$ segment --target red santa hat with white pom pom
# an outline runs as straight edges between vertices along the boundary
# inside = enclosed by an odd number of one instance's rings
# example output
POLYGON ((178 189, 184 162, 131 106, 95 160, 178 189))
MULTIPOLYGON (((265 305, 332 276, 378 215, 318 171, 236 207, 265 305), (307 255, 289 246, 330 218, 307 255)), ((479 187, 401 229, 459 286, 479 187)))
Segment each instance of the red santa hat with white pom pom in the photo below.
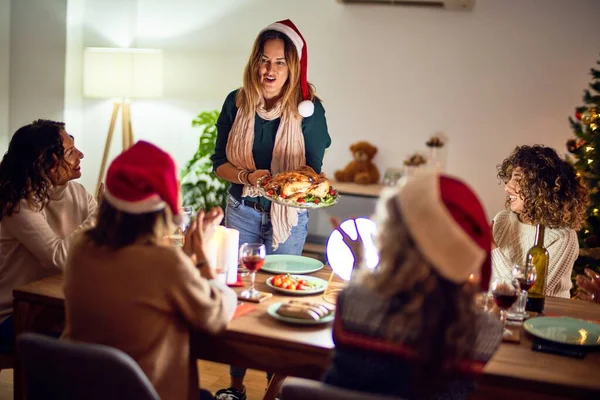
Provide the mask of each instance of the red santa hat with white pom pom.
POLYGON ((184 218, 179 208, 179 187, 176 164, 170 155, 151 143, 144 141, 138 141, 137 143, 119 155, 110 165, 107 173, 104 199, 112 206, 118 210, 132 214, 141 214, 155 212, 169 207, 173 215, 173 221, 177 224, 182 223, 184 218))
POLYGON ((269 30, 277 31, 287 36, 292 42, 296 48, 300 62, 301 69, 300 72, 300 82, 303 100, 298 106, 298 112, 303 117, 310 117, 314 112, 314 105, 310 98, 309 86, 307 78, 307 46, 303 37, 298 29, 291 20, 287 19, 286 20, 278 21, 264 28, 259 34, 269 30))

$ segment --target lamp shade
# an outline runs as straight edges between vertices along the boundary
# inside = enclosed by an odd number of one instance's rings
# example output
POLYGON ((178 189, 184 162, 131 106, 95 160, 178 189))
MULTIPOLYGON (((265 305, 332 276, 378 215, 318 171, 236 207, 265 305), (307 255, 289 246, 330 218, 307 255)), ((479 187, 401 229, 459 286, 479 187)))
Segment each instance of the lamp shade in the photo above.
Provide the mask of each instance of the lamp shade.
MULTIPOLYGON (((366 267, 370 269, 377 267, 379 260, 378 252, 372 236, 376 233, 376 224, 371 220, 367 218, 356 218, 355 220, 349 219, 340 224, 340 228, 354 240, 360 235, 364 246, 364 255, 366 267)), ((351 279, 354 262, 354 255, 344 241, 341 233, 335 228, 329 237, 326 246, 326 253, 328 262, 335 274, 347 281, 351 279)))
POLYGON ((86 48, 84 52, 84 96, 90 98, 136 98, 161 97, 163 88, 163 68, 162 51, 153 49, 86 48))

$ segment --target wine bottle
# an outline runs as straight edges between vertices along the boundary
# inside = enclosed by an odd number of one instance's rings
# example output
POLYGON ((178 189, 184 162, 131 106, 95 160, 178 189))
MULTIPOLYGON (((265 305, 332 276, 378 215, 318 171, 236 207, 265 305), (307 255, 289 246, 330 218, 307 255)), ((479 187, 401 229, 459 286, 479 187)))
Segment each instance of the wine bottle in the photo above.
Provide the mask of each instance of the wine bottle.
POLYGON ((544 233, 545 229, 544 225, 538 224, 536 226, 536 232, 534 245, 528 251, 526 255, 526 264, 528 268, 536 268, 536 279, 533 285, 529 290, 526 306, 526 310, 539 313, 543 312, 545 301, 545 295, 547 276, 549 261, 549 254, 547 250, 544 246, 544 233))

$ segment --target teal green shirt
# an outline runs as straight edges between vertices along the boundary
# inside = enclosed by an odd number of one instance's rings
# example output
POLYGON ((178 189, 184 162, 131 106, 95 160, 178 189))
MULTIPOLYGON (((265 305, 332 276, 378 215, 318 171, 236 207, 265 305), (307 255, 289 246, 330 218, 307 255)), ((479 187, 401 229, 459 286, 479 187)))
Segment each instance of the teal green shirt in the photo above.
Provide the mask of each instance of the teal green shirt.
MULTIPOLYGON (((314 98, 314 112, 312 116, 302 119, 302 129, 305 145, 306 164, 320 174, 322 165, 325 149, 329 147, 331 142, 327 127, 324 108, 319 100, 314 98)), ((253 149, 253 155, 256 168, 270 170, 276 135, 280 122, 280 118, 270 121, 262 119, 256 113, 253 149)), ((217 130, 217 136, 215 148, 215 152, 211 157, 213 164, 213 170, 229 161, 226 155, 226 148, 228 137, 237 113, 236 101, 237 89, 227 96, 216 124, 217 130)), ((242 199, 243 185, 231 183, 230 194, 240 202, 242 199)), ((247 200, 257 201, 262 205, 268 208, 270 204, 270 200, 261 197, 247 200)))

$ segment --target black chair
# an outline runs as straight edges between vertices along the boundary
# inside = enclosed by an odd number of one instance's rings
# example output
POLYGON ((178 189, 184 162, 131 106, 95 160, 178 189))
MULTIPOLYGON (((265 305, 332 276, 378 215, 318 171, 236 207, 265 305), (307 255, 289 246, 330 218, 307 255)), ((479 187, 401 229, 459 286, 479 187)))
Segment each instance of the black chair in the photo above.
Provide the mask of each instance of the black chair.
POLYGON ((322 382, 299 378, 289 377, 284 381, 281 393, 281 400, 303 400, 307 399, 314 400, 401 400, 401 398, 360 392, 356 392, 326 384, 322 382))
POLYGON ((25 376, 27 400, 104 400, 108 399, 119 400, 160 400, 156 391, 140 367, 130 356, 119 350, 108 346, 65 341, 33 333, 24 333, 17 338, 17 354, 21 362, 25 376))

